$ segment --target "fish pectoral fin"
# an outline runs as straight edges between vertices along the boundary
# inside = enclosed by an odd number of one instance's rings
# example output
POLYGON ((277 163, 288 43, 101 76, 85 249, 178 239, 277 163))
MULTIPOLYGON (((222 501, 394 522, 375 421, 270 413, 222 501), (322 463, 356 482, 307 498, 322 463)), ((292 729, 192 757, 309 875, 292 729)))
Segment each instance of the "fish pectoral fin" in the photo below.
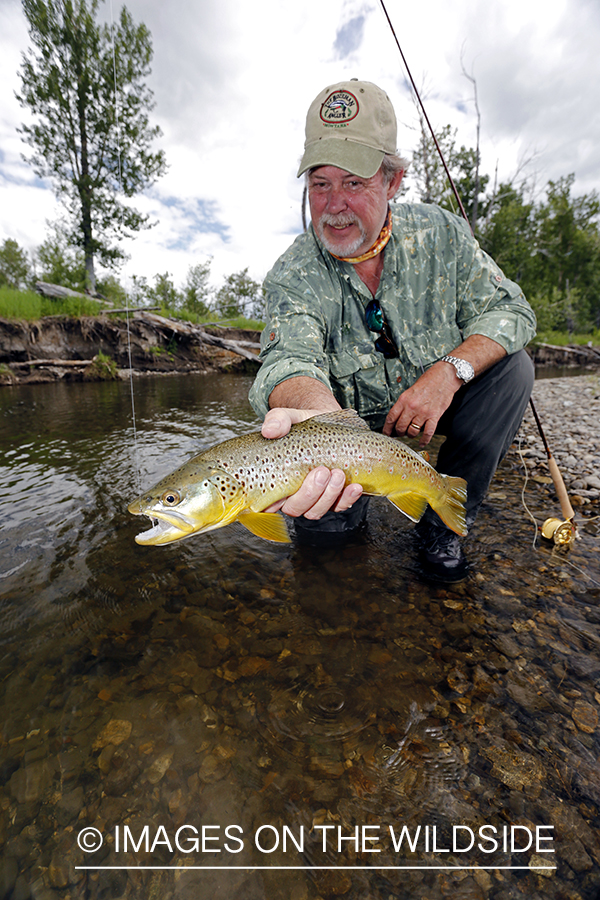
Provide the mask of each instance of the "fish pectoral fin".
POLYGON ((238 515, 236 520, 251 532, 261 538, 272 541, 286 543, 291 542, 286 524, 282 515, 278 513, 255 512, 249 509, 245 509, 238 515))
POLYGON ((387 495, 390 502, 410 519, 415 522, 418 522, 424 514, 428 502, 423 496, 413 492, 397 492, 387 495))

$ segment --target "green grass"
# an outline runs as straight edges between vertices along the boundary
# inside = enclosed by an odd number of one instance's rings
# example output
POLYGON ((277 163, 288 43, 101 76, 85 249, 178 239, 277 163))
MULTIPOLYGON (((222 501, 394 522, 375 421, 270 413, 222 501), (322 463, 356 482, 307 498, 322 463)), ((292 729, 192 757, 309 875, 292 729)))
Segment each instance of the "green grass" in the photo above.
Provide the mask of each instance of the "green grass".
POLYGON ((40 318, 42 314, 41 309, 41 305, 42 299, 40 295, 32 291, 20 291, 4 286, 0 286, 0 316, 6 318, 28 319, 27 320, 40 318))
MULTIPOLYGON (((0 317, 9 319, 36 320, 44 316, 61 315, 74 317, 98 315, 100 311, 111 312, 108 307, 103 308, 93 301, 79 298, 51 299, 45 298, 33 291, 20 291, 0 285, 0 317)), ((202 316, 183 310, 173 310, 162 306, 159 314, 198 324, 215 324, 243 329, 261 331, 264 327, 264 322, 239 316, 231 319, 218 319, 214 313, 202 316)))
POLYGON ((185 309, 178 309, 174 310, 166 307, 161 307, 160 315, 168 317, 168 316, 195 324, 214 325, 244 329, 249 330, 262 331, 266 325, 263 321, 250 319, 240 316, 228 319, 217 318, 213 312, 206 315, 199 315, 191 312, 185 309))
POLYGON ((98 304, 90 300, 75 298, 53 299, 45 298, 33 291, 21 291, 4 286, 0 286, 0 317, 12 319, 35 320, 44 316, 61 315, 73 317, 97 315, 100 308, 98 304))
POLYGON ((600 330, 595 330, 586 334, 573 334, 569 335, 568 332, 550 331, 537 333, 536 337, 531 343, 534 345, 541 343, 552 344, 558 346, 576 345, 581 346, 587 345, 591 342, 592 346, 600 346, 600 330))
POLYGON ((206 321, 205 324, 212 324, 222 326, 251 330, 260 331, 264 330, 265 324, 264 322, 257 320, 247 319, 241 316, 230 319, 217 320, 213 317, 206 317, 206 321))

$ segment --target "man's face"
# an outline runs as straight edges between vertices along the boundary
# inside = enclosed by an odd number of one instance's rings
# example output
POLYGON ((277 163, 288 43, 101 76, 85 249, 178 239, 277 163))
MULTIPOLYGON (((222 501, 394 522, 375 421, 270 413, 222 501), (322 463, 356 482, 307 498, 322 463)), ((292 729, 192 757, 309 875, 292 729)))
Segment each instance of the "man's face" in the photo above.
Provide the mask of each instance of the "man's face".
POLYGON ((323 166, 310 173, 308 180, 308 192, 312 224, 325 247, 336 256, 349 257, 357 256, 369 250, 379 235, 385 221, 389 201, 395 194, 399 186, 401 175, 386 184, 380 171, 370 178, 362 178, 333 166, 323 166))

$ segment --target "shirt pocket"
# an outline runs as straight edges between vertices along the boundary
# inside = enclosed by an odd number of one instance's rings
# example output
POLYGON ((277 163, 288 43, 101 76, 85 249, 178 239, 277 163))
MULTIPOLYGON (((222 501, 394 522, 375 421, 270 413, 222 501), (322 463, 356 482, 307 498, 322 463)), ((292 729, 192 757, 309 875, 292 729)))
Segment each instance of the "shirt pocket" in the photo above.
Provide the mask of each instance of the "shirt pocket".
POLYGON ((331 386, 335 397, 343 407, 352 407, 362 415, 378 412, 387 407, 387 390, 384 360, 380 353, 359 353, 353 354, 346 351, 338 351, 329 355, 329 362, 331 386))

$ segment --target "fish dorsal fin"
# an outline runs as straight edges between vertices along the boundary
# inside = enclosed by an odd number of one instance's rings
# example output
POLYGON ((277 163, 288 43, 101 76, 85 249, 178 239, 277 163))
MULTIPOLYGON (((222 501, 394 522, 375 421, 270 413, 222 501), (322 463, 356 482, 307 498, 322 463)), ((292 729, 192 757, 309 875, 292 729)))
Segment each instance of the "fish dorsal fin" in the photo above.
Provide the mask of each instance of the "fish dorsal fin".
POLYGON ((285 520, 281 514, 275 513, 255 512, 249 509, 245 509, 238 515, 237 520, 245 527, 254 534, 264 539, 277 542, 290 543, 290 539, 285 520))
POLYGON ((317 422, 323 424, 338 425, 369 431, 369 426, 365 420, 361 418, 355 410, 350 408, 321 413, 305 421, 317 422))

